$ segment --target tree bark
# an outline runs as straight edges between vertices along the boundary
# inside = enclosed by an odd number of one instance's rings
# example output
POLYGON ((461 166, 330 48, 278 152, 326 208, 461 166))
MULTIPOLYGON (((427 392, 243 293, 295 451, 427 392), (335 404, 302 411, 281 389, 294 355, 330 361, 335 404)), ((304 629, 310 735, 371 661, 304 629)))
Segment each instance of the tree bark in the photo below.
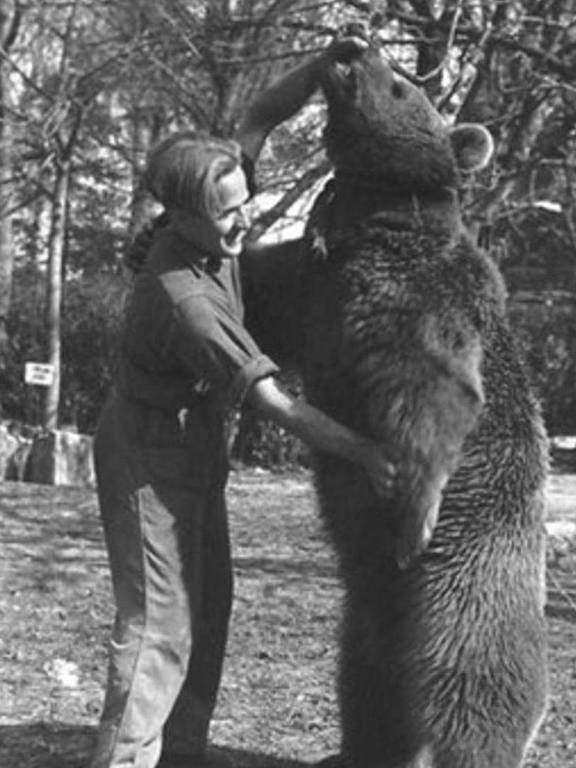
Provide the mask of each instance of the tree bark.
POLYGON ((61 359, 61 314, 66 218, 70 172, 70 161, 66 160, 56 165, 56 173, 51 231, 48 249, 48 267, 46 301, 47 361, 53 368, 53 380, 46 390, 43 415, 43 427, 48 430, 57 430, 60 395, 61 359))
POLYGON ((8 98, 7 75, 4 67, 0 67, 0 96, 2 117, 0 121, 0 188, 1 192, 0 203, 0 365, 4 364, 5 357, 8 352, 8 338, 6 325, 11 303, 13 265, 14 264, 13 249, 12 217, 6 211, 10 206, 10 202, 12 195, 11 169, 12 141, 12 126, 7 111, 8 98))
MULTIPOLYGON (((14 190, 12 179, 13 132, 11 110, 11 86, 8 69, 8 63, 3 56, 0 60, 0 367, 4 366, 9 347, 6 323, 10 309, 14 258, 12 224, 12 217, 5 212, 10 209, 14 190)), ((0 0, 0 45, 5 56, 13 44, 18 31, 20 20, 20 10, 19 3, 12 0, 0 0)))
POLYGON ((139 109, 136 105, 131 113, 132 151, 131 161, 132 175, 132 194, 131 217, 129 225, 129 233, 132 240, 152 220, 155 210, 150 197, 144 188, 142 182, 142 172, 144 168, 147 151, 155 144, 159 137, 162 125, 162 116, 150 108, 139 109))

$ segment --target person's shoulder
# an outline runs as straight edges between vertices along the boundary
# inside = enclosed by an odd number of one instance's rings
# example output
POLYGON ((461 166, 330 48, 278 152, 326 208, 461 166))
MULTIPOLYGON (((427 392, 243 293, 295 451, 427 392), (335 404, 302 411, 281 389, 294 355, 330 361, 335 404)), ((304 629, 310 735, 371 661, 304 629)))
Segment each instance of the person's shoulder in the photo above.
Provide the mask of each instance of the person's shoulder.
POLYGON ((160 234, 151 251, 141 276, 144 280, 154 285, 165 294, 172 304, 176 305, 187 298, 204 292, 203 282, 200 275, 188 264, 186 248, 181 239, 167 231, 160 234))
POLYGON ((173 305, 177 306, 188 300, 192 299, 196 300, 206 296, 206 287, 203 280, 189 267, 176 265, 160 272, 157 277, 159 283, 173 305))

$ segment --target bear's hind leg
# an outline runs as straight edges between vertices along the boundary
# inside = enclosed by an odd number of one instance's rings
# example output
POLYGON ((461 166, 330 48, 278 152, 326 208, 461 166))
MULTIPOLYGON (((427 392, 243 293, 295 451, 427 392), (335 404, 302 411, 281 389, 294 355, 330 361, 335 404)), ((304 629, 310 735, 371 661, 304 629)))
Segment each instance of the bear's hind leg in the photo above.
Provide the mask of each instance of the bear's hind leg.
POLYGON ((531 743, 543 718, 545 710, 545 700, 539 701, 539 692, 535 689, 534 694, 535 709, 533 718, 528 717, 524 722, 509 721, 506 725, 504 720, 499 724, 493 722, 491 729, 489 725, 480 732, 469 731, 466 738, 455 738, 452 743, 437 746, 436 760, 438 768, 521 768, 531 743))
POLYGON ((435 768, 410 716, 411 708, 402 687, 397 665, 391 655, 386 637, 381 636, 368 611, 363 617, 356 614, 347 616, 344 623, 340 664, 339 695, 342 735, 342 758, 347 768, 435 768))

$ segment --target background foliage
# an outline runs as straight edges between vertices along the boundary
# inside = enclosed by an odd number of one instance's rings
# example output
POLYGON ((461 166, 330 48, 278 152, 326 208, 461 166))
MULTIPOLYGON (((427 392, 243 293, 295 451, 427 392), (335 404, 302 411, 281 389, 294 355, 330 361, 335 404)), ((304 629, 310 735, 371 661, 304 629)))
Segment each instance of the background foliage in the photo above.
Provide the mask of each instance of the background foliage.
MULTIPOLYGON (((142 164, 150 145, 172 129, 193 126, 224 135, 232 134, 246 104, 273 78, 326 45, 343 22, 360 19, 373 23, 388 54, 418 82, 450 121, 481 121, 496 139, 497 153, 489 169, 468 179, 463 195, 465 218, 505 272, 511 293, 512 319, 530 365, 551 432, 576 432, 576 206, 575 163, 576 119, 576 13, 571 0, 392 0, 388 2, 285 0, 0 0, 0 353, 0 400, 4 418, 36 422, 46 419, 45 391, 23 385, 22 373, 25 360, 61 362, 61 385, 51 407, 59 422, 91 432, 110 380, 114 333, 127 279, 122 267, 123 250, 151 211, 138 183, 142 164)), ((273 132, 260 163, 253 235, 293 235, 307 205, 292 206, 310 197, 329 169, 321 147, 322 102, 318 97, 303 114, 273 132)), ((285 434, 247 417, 236 430, 235 457, 267 463, 302 460, 302 452, 285 434)))

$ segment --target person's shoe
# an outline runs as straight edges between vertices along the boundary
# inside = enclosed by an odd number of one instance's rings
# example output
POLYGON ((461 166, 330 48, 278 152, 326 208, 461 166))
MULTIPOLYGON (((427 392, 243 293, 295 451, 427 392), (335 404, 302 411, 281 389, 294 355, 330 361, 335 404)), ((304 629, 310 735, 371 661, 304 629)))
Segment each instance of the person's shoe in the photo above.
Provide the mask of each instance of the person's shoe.
POLYGON ((157 764, 157 768, 235 768, 234 760, 222 751, 214 748, 208 748, 205 753, 195 754, 184 754, 167 751, 163 751, 157 764))

